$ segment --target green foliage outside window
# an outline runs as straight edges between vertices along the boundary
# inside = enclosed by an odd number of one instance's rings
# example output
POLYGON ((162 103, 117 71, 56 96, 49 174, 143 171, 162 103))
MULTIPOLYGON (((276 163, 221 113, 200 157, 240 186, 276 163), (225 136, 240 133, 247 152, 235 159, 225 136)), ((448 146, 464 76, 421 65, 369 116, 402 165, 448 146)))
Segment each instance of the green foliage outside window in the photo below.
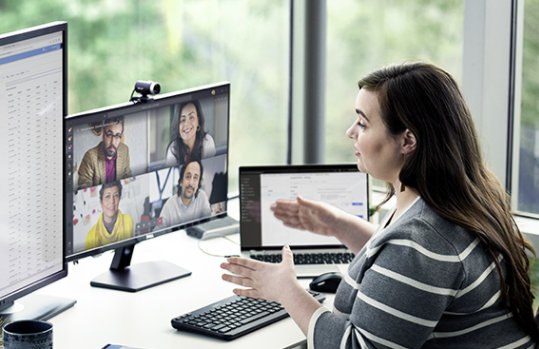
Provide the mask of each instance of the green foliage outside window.
POLYGON ((285 162, 287 113, 289 9, 287 0, 257 1, 229 0, 163 0, 159 1, 131 0, 0 0, 0 32, 2 33, 59 20, 68 22, 69 95, 68 108, 70 114, 113 104, 128 102, 136 80, 150 80, 160 82, 163 93, 227 80, 231 82, 231 101, 229 182, 232 190, 237 190, 237 166, 245 164, 272 164, 285 162))
POLYGON ((539 214, 539 97, 539 38, 537 34, 539 27, 539 0, 525 0, 524 5, 524 26, 522 52, 521 118, 520 125, 519 161, 518 173, 513 176, 518 182, 518 210, 523 212, 539 214))
POLYGON ((460 0, 431 1, 425 0, 406 1, 390 0, 368 1, 344 0, 327 1, 328 12, 327 27, 327 49, 326 130, 326 161, 334 163, 355 161, 352 149, 352 141, 345 138, 345 132, 355 119, 354 104, 358 89, 357 81, 369 72, 389 64, 420 60, 431 62, 442 67, 451 73, 457 81, 461 81, 464 1, 460 0))

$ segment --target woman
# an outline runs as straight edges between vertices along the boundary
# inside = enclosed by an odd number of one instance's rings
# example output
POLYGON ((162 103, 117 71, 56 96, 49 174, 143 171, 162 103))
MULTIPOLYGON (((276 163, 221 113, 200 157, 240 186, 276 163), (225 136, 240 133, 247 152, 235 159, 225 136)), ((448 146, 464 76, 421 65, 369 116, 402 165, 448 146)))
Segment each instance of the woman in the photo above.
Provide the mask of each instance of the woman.
POLYGON ((200 104, 198 100, 185 102, 180 108, 179 114, 175 115, 171 127, 172 140, 167 149, 166 162, 167 166, 174 166, 186 163, 192 160, 199 160, 214 156, 216 152, 214 140, 210 134, 205 132, 204 127, 204 118, 200 104))
POLYGON ((484 166, 470 112, 453 78, 440 68, 423 62, 383 68, 360 80, 356 106, 357 120, 346 132, 353 139, 358 169, 388 183, 388 198, 396 195, 396 206, 378 227, 326 205, 298 197, 296 201, 278 201, 273 206, 274 215, 289 226, 337 237, 357 254, 336 293, 333 313, 324 308, 305 292, 295 279, 291 250, 284 246, 282 263, 273 265, 241 258, 229 258, 221 267, 237 275, 224 274, 222 279, 247 287, 233 290, 236 294, 264 298, 280 302, 308 337, 309 347, 414 348, 477 348, 490 347, 531 348, 539 341, 539 332, 533 316, 527 251, 535 253, 532 247, 518 231, 510 213, 507 196, 494 175, 484 166))
POLYGON ((85 250, 101 246, 114 242, 125 240, 133 236, 133 222, 132 217, 128 214, 123 214, 119 208, 119 204, 121 199, 122 189, 121 181, 114 181, 102 185, 99 193, 102 212, 96 223, 87 234, 85 245, 85 250))

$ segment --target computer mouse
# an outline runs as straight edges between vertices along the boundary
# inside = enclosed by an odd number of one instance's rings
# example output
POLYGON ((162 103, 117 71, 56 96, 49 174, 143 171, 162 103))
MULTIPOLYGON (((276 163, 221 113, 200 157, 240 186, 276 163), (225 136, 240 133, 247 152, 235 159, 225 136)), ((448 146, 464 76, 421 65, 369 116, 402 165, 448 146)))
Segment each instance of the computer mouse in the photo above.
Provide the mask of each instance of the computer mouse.
POLYGON ((309 286, 312 291, 330 293, 335 293, 343 277, 342 274, 335 272, 329 272, 320 275, 314 278, 309 285, 309 286))

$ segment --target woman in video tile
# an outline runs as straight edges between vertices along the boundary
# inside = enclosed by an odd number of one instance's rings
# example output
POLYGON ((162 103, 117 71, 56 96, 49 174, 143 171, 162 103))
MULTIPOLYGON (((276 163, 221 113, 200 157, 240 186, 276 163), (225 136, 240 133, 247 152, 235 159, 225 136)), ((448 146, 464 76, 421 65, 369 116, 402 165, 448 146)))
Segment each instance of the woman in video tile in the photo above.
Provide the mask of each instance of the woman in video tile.
POLYGON ((166 162, 167 166, 173 166, 183 164, 193 160, 199 160, 214 156, 216 152, 214 138, 204 130, 204 117, 199 100, 192 100, 184 103, 180 108, 180 113, 174 116, 171 128, 172 140, 167 149, 166 162))
POLYGON ((115 181, 102 185, 99 193, 102 212, 96 223, 87 234, 85 246, 86 250, 129 238, 133 236, 133 222, 132 217, 128 214, 123 214, 119 209, 119 205, 122 193, 122 186, 120 181, 115 181))

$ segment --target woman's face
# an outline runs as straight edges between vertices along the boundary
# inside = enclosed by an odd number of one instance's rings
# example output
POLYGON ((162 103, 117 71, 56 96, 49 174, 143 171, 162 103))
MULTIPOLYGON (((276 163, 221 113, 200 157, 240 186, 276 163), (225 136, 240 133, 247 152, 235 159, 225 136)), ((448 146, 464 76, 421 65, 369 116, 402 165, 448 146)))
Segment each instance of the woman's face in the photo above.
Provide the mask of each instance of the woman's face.
POLYGON ((199 124, 199 121, 197 111, 195 105, 191 103, 189 103, 182 108, 180 112, 179 129, 179 133, 181 138, 185 143, 189 143, 194 142, 199 124))
POLYGON ((346 135, 350 138, 355 140, 354 146, 358 169, 363 172, 367 173, 378 179, 393 183, 398 177, 404 159, 399 142, 400 137, 392 136, 382 120, 380 107, 376 93, 361 88, 357 96, 355 104, 357 119, 351 127, 347 130, 346 135))
POLYGON ((103 217, 105 221, 110 222, 114 219, 118 211, 119 204, 120 198, 119 188, 116 186, 115 186, 104 189, 101 204, 103 213, 103 217))

